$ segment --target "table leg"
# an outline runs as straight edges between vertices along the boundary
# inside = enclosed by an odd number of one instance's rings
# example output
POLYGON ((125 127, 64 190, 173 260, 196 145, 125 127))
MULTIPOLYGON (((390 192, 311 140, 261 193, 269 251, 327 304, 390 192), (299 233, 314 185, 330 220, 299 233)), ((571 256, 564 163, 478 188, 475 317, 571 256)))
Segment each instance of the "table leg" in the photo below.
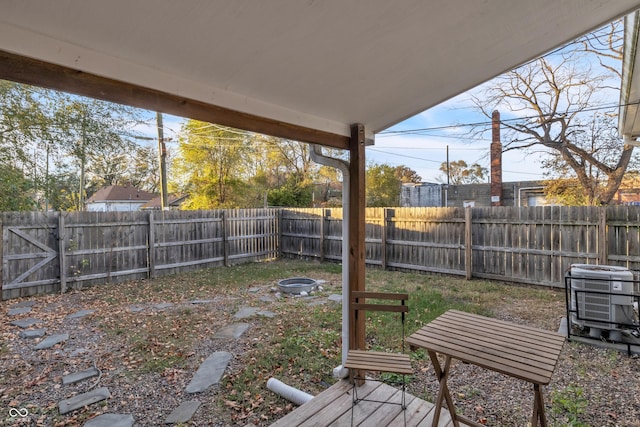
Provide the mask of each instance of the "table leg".
POLYGON ((451 357, 446 355, 444 369, 441 368, 436 352, 428 351, 429 355, 433 365, 435 374, 439 381, 439 389, 434 410, 434 417, 432 423, 432 427, 436 427, 438 424, 442 407, 443 400, 447 402, 447 407, 450 413, 454 427, 459 427, 459 423, 456 417, 455 408, 446 383, 450 371, 451 357))
POLYGON ((538 427, 538 421, 540 421, 540 427, 547 427, 547 422, 545 413, 544 408, 544 403, 543 398, 542 391, 539 384, 534 384, 534 404, 532 417, 531 424, 532 427, 538 427))

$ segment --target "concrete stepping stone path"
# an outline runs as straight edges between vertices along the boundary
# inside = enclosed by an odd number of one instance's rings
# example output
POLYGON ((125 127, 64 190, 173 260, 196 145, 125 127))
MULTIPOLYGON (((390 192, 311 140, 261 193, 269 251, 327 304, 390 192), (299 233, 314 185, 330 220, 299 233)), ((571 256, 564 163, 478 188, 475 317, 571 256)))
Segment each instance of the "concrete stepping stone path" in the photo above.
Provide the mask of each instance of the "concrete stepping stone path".
POLYGON ((107 387, 102 387, 74 396, 68 399, 63 400, 58 403, 59 412, 62 415, 92 404, 105 400, 111 396, 111 395, 107 387))
POLYGON ((129 414, 104 414, 90 420, 84 424, 84 427, 132 427, 135 422, 135 420, 133 416, 129 414))
POLYGON ((165 424, 169 424, 184 423, 188 422, 193 416, 201 404, 201 402, 197 400, 187 401, 182 403, 175 409, 171 413, 165 420, 165 424))
POLYGON ((219 330, 214 334, 213 338, 232 339, 237 339, 244 334, 250 325, 246 323, 234 323, 225 326, 219 330))
POLYGON ((67 385, 76 383, 92 377, 99 376, 100 372, 97 368, 93 367, 79 372, 69 374, 62 377, 62 381, 63 385, 67 385))
POLYGON ((333 302, 342 303, 343 298, 342 295, 338 294, 332 294, 327 297, 328 300, 333 302))
POLYGON ((31 307, 18 307, 16 308, 11 308, 9 309, 7 314, 10 316, 14 316, 28 313, 32 310, 31 307))
POLYGON ((238 311, 234 316, 237 319, 242 319, 251 317, 255 315, 256 315, 259 310, 259 308, 253 307, 241 307, 238 311))
POLYGON ((40 319, 34 318, 24 318, 26 319, 21 319, 10 322, 10 324, 25 329, 32 326, 37 324, 44 323, 44 321, 40 319))
POLYGON ((70 320, 82 318, 94 313, 96 311, 94 310, 82 310, 75 313, 71 314, 67 316, 66 317, 67 320, 70 320))
POLYGON ((267 317, 271 318, 276 316, 276 313, 270 311, 262 310, 258 308, 254 307, 242 307, 237 311, 233 318, 239 319, 243 319, 255 316, 260 316, 267 317))
POLYGON ((20 337, 26 339, 31 339, 43 337, 46 333, 46 328, 40 328, 36 329, 29 329, 21 331, 19 334, 20 337))
POLYGON ((39 350, 48 349, 52 347, 69 339, 69 333, 64 333, 62 334, 58 334, 50 336, 44 339, 33 348, 39 350))
POLYGON ((230 352, 223 351, 213 353, 202 363, 185 389, 185 392, 190 393, 198 393, 206 390, 213 385, 218 384, 226 369, 232 356, 230 352))
POLYGON ((8 308, 10 309, 27 307, 32 307, 34 306, 36 302, 34 301, 22 301, 22 302, 14 304, 8 308))

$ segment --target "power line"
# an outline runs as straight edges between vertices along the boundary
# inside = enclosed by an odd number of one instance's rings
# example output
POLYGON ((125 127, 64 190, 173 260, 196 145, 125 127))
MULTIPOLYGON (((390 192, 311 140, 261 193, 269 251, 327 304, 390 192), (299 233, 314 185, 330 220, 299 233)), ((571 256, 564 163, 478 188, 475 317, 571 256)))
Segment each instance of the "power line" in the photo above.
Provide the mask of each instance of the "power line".
MULTIPOLYGON (((418 135, 423 135, 423 132, 428 132, 438 130, 453 129, 463 127, 470 127, 489 126, 493 123, 489 120, 485 121, 468 123, 462 123, 423 128, 396 130, 398 131, 387 130, 379 132, 376 136, 384 137, 389 136, 413 134, 418 135)), ((570 114, 603 110, 609 110, 626 106, 640 105, 640 102, 635 102, 631 103, 621 104, 620 103, 590 107, 588 108, 572 110, 568 110, 561 114, 570 114)), ((533 115, 514 118, 501 119, 501 123, 510 122, 508 123, 528 120, 539 119, 541 115, 533 115)), ((426 136, 443 137, 447 137, 449 136, 430 135, 426 136)))

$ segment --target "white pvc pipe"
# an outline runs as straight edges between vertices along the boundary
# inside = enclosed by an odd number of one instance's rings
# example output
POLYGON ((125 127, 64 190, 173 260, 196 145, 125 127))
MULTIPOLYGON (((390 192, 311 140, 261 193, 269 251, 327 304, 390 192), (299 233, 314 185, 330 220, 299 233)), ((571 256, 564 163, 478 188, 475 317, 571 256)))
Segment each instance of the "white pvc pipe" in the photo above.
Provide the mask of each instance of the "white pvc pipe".
POLYGON ((320 164, 338 169, 341 171, 343 177, 342 192, 343 221, 342 222, 342 364, 334 369, 333 373, 335 378, 345 378, 348 374, 348 370, 343 367, 345 363, 349 348, 349 267, 349 203, 349 188, 350 184, 349 163, 343 160, 325 156, 323 155, 321 146, 312 143, 310 155, 313 161, 320 164))
POLYGON ((288 385, 274 378, 270 378, 267 382, 267 388, 275 393, 299 406, 311 400, 314 396, 295 388, 288 385))

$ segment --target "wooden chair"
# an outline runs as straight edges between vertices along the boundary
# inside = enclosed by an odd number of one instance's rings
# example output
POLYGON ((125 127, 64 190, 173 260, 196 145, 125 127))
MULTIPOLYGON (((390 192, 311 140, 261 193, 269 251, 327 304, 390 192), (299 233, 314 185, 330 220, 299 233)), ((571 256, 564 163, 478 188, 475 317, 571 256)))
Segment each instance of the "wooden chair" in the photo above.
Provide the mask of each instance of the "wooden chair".
POLYGON ((350 378, 353 384, 352 399, 352 425, 353 423, 353 408, 359 401, 371 401, 381 403, 400 404, 405 415, 406 424, 406 402, 405 398, 406 384, 405 376, 413 374, 410 358, 405 352, 405 315, 408 311, 408 294, 404 293, 371 292, 361 291, 356 291, 351 294, 350 306, 349 310, 353 313, 352 319, 356 319, 360 316, 366 316, 367 311, 395 312, 400 314, 402 331, 402 353, 396 353, 362 350, 349 350, 344 366, 350 370, 350 378), (362 398, 358 398, 357 391, 359 382, 365 379, 366 371, 397 374, 402 376, 402 391, 400 403, 390 402, 384 402, 362 398), (367 303, 367 298, 383 302, 377 302, 367 303), (359 371, 363 372, 362 377, 354 373, 359 371))

